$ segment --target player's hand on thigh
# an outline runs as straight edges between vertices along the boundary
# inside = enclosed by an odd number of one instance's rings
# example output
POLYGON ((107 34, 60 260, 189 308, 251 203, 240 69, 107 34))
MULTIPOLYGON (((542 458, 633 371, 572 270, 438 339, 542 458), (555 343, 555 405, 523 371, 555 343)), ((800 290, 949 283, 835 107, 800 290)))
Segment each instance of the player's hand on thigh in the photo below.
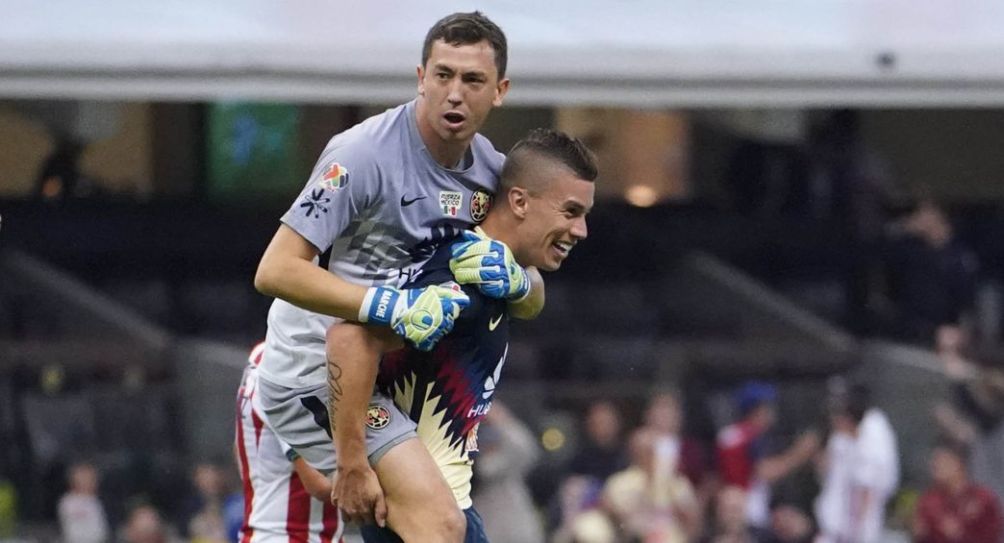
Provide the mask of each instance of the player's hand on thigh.
POLYGON ((387 510, 385 497, 376 474, 367 463, 359 465, 339 466, 333 475, 332 503, 338 506, 341 510, 346 521, 368 524, 376 524, 381 527, 386 526, 387 510))

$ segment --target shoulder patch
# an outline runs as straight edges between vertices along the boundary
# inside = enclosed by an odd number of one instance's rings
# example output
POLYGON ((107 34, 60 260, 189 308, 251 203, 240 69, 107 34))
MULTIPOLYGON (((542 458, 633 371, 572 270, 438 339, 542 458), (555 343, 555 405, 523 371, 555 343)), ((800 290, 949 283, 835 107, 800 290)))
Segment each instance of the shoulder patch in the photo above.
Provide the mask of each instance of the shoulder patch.
POLYGON ((321 178, 318 184, 323 188, 334 191, 345 187, 349 181, 349 172, 345 167, 337 162, 332 162, 327 165, 321 178))

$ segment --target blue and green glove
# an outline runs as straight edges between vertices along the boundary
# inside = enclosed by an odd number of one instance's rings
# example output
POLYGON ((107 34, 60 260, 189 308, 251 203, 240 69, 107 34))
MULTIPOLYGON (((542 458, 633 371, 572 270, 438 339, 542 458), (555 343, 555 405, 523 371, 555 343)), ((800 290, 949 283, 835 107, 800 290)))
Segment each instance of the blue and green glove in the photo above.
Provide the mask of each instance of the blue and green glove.
POLYGON ((387 286, 369 288, 359 311, 359 322, 386 325, 421 351, 430 351, 440 339, 451 331, 460 312, 469 305, 470 301, 458 286, 454 288, 439 286, 402 290, 387 286))
POLYGON ((488 237, 479 227, 472 231, 464 231, 461 236, 461 240, 453 244, 449 266, 457 282, 461 284, 475 284, 484 295, 494 298, 517 301, 526 297, 530 290, 530 281, 525 269, 516 262, 510 248, 503 243, 488 237))

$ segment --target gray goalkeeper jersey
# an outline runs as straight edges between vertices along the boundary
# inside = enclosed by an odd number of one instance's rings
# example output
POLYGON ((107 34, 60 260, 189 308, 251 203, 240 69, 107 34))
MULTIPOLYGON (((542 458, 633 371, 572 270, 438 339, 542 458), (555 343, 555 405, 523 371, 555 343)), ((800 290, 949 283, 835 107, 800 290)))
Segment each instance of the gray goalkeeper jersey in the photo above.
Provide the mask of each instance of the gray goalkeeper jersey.
MULTIPOLYGON (((437 246, 485 217, 495 191, 504 157, 484 137, 477 135, 458 169, 443 168, 430 156, 419 134, 416 123, 416 105, 413 101, 372 117, 331 139, 318 160, 305 188, 280 220, 313 244, 322 254, 319 263, 346 280, 368 286, 389 284, 399 286, 416 279, 423 263, 435 252, 437 246)), ((338 319, 308 311, 276 298, 269 312, 265 351, 259 369, 260 378, 288 388, 304 388, 325 383, 325 332, 338 319)))

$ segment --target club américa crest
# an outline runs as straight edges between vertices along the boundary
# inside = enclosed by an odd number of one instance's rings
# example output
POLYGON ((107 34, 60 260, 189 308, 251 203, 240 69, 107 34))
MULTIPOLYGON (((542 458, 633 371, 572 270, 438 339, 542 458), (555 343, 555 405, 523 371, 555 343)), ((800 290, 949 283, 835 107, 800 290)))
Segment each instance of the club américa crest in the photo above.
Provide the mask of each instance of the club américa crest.
POLYGON ((390 423, 391 415, 389 411, 383 406, 376 404, 370 404, 367 410, 366 419, 366 425, 370 428, 376 430, 382 429, 390 423))
POLYGON ((485 218, 491 206, 493 198, 491 194, 482 190, 478 190, 472 194, 470 208, 471 219, 476 223, 482 222, 485 218))

